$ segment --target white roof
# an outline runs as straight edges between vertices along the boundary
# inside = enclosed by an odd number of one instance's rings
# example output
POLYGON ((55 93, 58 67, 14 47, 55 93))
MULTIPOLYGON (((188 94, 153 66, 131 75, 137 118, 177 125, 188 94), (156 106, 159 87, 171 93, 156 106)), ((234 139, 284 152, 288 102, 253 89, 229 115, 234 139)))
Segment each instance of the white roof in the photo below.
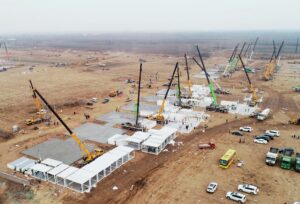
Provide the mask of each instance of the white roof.
POLYGON ((173 134, 177 132, 177 129, 165 126, 159 130, 154 129, 150 129, 148 132, 152 134, 153 134, 164 137, 164 138, 168 137, 173 134))
POLYGON ((37 163, 39 164, 36 164, 30 167, 31 170, 43 172, 45 172, 43 173, 47 172, 53 168, 48 166, 47 166, 43 164, 37 163))
POLYGON ((69 176, 68 175, 67 180, 69 180, 79 184, 82 184, 88 181, 97 174, 92 172, 82 169, 84 168, 82 168, 80 169, 69 176))
POLYGON ((108 167, 119 159, 123 157, 121 156, 107 152, 95 160, 88 164, 83 167, 82 168, 82 169, 90 171, 95 173, 99 173, 100 172, 108 167))
POLYGON ((68 166, 70 167, 66 169, 57 175, 57 176, 62 178, 66 178, 70 175, 79 170, 78 168, 72 166, 68 166))
POLYGON ((63 164, 62 164, 58 166, 47 172, 49 173, 47 174, 56 175, 60 173, 69 167, 69 165, 63 164))
POLYGON ((48 158, 44 160, 40 163, 53 167, 54 167, 58 166, 63 163, 63 162, 48 158))
POLYGON ((144 141, 143 139, 136 137, 135 137, 131 136, 133 137, 129 137, 125 140, 129 142, 140 143, 144 141))
POLYGON ((144 132, 138 131, 134 133, 131 137, 139 138, 144 140, 148 138, 151 134, 147 132, 144 132))
POLYGON ((22 157, 18 159, 7 164, 7 167, 11 169, 16 169, 14 168, 20 169, 21 167, 21 169, 30 164, 35 164, 35 160, 30 159, 25 157, 22 157))
POLYGON ((144 141, 142 145, 147 146, 155 147, 159 147, 162 143, 162 140, 161 142, 157 140, 149 139, 145 141, 145 143, 144 141))
POLYGON ((129 154, 130 153, 135 151, 136 150, 130 147, 124 146, 119 146, 117 147, 112 150, 111 149, 111 153, 113 151, 119 150, 129 154))

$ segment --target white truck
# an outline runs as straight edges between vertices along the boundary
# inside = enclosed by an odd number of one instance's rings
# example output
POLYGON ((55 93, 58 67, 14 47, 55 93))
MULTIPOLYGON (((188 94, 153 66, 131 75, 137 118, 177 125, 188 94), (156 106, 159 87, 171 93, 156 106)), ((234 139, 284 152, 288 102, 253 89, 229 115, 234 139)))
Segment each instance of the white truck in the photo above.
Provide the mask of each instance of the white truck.
POLYGON ((275 165, 277 160, 278 160, 279 152, 278 154, 279 150, 278 148, 270 147, 270 151, 268 153, 267 151, 266 157, 266 161, 265 161, 267 165, 273 166, 275 165))
POLYGON ((263 121, 264 120, 268 118, 270 114, 270 109, 268 108, 266 109, 265 109, 260 113, 257 115, 257 120, 263 121))

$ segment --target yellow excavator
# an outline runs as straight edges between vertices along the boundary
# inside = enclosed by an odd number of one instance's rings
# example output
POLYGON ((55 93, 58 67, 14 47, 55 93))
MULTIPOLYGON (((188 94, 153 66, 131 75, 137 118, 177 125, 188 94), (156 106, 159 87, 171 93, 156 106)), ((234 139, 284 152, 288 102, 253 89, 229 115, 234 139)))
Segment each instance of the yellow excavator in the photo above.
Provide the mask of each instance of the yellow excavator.
POLYGON ((86 155, 84 158, 83 158, 86 163, 88 163, 92 161, 103 154, 105 152, 101 149, 97 149, 93 152, 90 152, 81 141, 78 137, 66 124, 62 119, 56 112, 52 107, 40 93, 37 89, 33 88, 34 93, 38 95, 40 98, 51 111, 65 128, 69 133, 71 136, 77 143, 86 155))
POLYGON ((155 120, 160 123, 164 123, 165 119, 162 113, 163 113, 164 107, 169 91, 172 84, 175 73, 178 67, 178 62, 177 62, 173 71, 173 73, 169 83, 168 88, 166 92, 163 100, 158 113, 156 115, 152 116, 149 117, 149 119, 155 120))
POLYGON ((288 121, 290 123, 288 124, 299 125, 300 125, 300 117, 292 116, 294 117, 290 117, 292 118, 288 121))
POLYGON ((253 107, 257 104, 258 100, 258 98, 256 92, 256 91, 252 82, 251 81, 249 76, 247 72, 243 61, 240 54, 239 53, 239 58, 245 73, 249 83, 249 90, 251 94, 252 92, 252 96, 251 101, 249 105, 253 107))

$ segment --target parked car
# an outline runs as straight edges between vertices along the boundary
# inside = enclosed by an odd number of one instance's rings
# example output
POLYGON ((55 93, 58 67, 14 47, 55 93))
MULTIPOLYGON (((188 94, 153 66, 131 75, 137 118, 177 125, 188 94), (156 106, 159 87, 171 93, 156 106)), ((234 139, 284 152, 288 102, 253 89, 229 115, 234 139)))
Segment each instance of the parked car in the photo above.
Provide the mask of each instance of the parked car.
POLYGON ((278 137, 280 136, 280 132, 276 130, 266 130, 265 134, 266 133, 268 135, 270 135, 278 137))
POLYGON ((242 184, 238 185, 238 190, 244 192, 249 193, 255 195, 259 192, 259 190, 256 186, 248 184, 242 184))
POLYGON ((294 154, 294 149, 292 148, 280 148, 278 152, 281 154, 285 152, 285 151, 289 151, 293 153, 291 154, 294 154))
POLYGON ((238 130, 245 132, 252 132, 253 130, 253 128, 248 126, 244 127, 240 127, 240 129, 238 130))
POLYGON ((206 191, 210 193, 214 193, 216 190, 218 186, 219 185, 215 182, 213 182, 209 183, 209 184, 206 191))
POLYGON ((233 135, 240 136, 242 136, 244 135, 240 132, 238 131, 234 131, 230 133, 233 135))
POLYGON ((260 136, 256 136, 255 139, 263 139, 269 142, 270 141, 270 137, 265 135, 258 135, 260 136))
POLYGON ((226 197, 228 199, 236 201, 240 203, 245 203, 246 201, 246 196, 244 194, 236 192, 227 192, 226 197))
POLYGON ((274 135, 270 135, 266 133, 265 133, 260 136, 266 136, 270 138, 272 140, 273 140, 275 136, 274 135))
POLYGON ((263 139, 254 139, 254 143, 265 144, 266 144, 268 143, 269 142, 263 139))

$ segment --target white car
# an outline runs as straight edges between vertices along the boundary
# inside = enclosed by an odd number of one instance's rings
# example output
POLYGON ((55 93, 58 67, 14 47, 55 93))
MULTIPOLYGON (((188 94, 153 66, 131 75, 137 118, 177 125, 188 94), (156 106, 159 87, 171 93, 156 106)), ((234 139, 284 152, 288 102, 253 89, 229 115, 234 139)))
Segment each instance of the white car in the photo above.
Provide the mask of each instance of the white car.
POLYGON ((253 131, 252 127, 240 127, 239 130, 245 132, 252 132, 253 131))
POLYGON ((269 142, 263 139, 254 139, 254 143, 262 144, 266 144, 269 142))
POLYGON ((266 132, 265 133, 269 135, 279 137, 280 136, 280 132, 276 130, 266 130, 266 132))
POLYGON ((210 193, 214 193, 216 190, 218 186, 219 185, 215 182, 213 182, 209 183, 209 184, 206 191, 210 193))
POLYGON ((259 192, 259 190, 256 186, 248 184, 242 184, 238 185, 238 190, 244 192, 249 193, 255 195, 259 192))
POLYGON ((226 197, 228 199, 236 201, 240 203, 245 203, 246 201, 246 196, 243 194, 236 192, 227 192, 226 197))

